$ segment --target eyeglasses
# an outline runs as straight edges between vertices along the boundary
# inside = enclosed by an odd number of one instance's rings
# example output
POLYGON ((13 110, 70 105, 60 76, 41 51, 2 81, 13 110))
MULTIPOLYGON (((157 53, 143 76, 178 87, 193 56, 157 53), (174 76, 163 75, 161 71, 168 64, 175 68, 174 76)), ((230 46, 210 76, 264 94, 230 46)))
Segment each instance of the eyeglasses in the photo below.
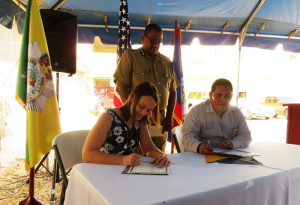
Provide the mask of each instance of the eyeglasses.
POLYGON ((145 33, 144 36, 148 39, 151 44, 161 44, 164 42, 162 41, 161 41, 149 38, 145 33))

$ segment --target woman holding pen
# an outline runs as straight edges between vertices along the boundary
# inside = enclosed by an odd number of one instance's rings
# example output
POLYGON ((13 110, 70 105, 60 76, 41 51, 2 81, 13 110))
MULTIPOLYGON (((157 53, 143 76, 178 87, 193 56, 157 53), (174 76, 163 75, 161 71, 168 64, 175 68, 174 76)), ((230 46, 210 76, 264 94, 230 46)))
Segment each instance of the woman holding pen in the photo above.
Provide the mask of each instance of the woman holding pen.
POLYGON ((141 156, 132 152, 140 143, 144 153, 149 157, 153 158, 152 164, 159 167, 169 166, 170 162, 166 155, 157 148, 156 148, 151 139, 147 126, 150 122, 150 116, 155 124, 159 124, 159 112, 158 101, 159 101, 157 89, 152 83, 144 82, 137 86, 132 92, 125 103, 121 107, 110 109, 102 114, 90 132, 85 142, 82 153, 83 160, 91 163, 125 165, 134 166, 141 164, 140 163, 141 156))

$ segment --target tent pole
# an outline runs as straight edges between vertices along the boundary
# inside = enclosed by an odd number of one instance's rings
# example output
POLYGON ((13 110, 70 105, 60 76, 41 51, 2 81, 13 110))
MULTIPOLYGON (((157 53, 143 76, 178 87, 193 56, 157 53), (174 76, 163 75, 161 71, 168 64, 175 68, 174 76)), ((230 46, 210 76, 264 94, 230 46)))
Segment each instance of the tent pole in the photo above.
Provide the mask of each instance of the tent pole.
POLYGON ((241 47, 238 47, 238 66, 237 81, 237 86, 236 86, 237 88, 236 93, 237 91, 236 102, 236 106, 238 106, 239 94, 239 88, 240 74, 240 68, 241 54, 241 47))
POLYGON ((240 71, 240 67, 241 49, 244 41, 245 35, 246 37, 248 27, 251 22, 263 4, 264 4, 265 0, 261 0, 253 12, 250 16, 247 21, 244 25, 240 32, 239 37, 239 50, 238 65, 238 69, 237 86, 237 91, 236 102, 236 106, 238 106, 239 92, 239 85, 240 71))
POLYGON ((242 47, 242 45, 244 41, 244 39, 246 35, 248 27, 251 22, 255 16, 256 14, 264 3, 265 1, 266 0, 261 0, 253 12, 250 16, 247 21, 243 26, 240 32, 239 39, 239 47, 242 47))
POLYGON ((56 10, 63 4, 68 0, 60 0, 58 1, 57 1, 55 5, 50 9, 52 10, 56 10))
MULTIPOLYGON (((245 36, 260 37, 273 38, 288 39, 288 36, 273 35, 249 33, 245 33, 245 36)), ((204 30, 190 29, 186 31, 186 32, 193 33, 197 33, 214 34, 220 34, 220 31, 212 31, 204 30)), ((105 25, 86 24, 80 24, 79 22, 78 27, 93 28, 105 28, 105 25)), ((228 32, 224 31, 223 34, 224 35, 234 35, 239 36, 240 34, 240 32, 228 32)), ((133 30, 144 30, 145 28, 146 27, 131 26, 130 28, 133 30)), ((174 31, 174 29, 172 28, 162 28, 163 31, 174 31)), ((107 27, 110 29, 118 29, 118 26, 112 26, 108 25, 107 27)), ((293 39, 300 40, 300 37, 296 37, 294 36, 290 39, 293 39)), ((182 32, 185 32, 184 30, 185 29, 181 29, 182 32)))

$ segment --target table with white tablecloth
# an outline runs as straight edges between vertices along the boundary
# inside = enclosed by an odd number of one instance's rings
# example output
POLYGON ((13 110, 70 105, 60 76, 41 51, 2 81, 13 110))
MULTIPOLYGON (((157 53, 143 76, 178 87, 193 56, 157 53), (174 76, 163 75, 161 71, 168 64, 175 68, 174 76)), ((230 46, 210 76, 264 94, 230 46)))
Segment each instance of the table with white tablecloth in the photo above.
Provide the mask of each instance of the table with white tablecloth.
POLYGON ((204 156, 196 153, 188 152, 168 155, 171 161, 170 170, 169 175, 144 175, 122 174, 125 166, 92 164, 88 163, 79 164, 74 166, 70 176, 69 183, 66 193, 65 205, 95 205, 102 204, 125 205, 160 204, 180 204, 239 205, 300 205, 300 196, 299 192, 300 188, 300 146, 280 143, 266 142, 258 142, 251 145, 245 150, 261 154, 253 157, 264 165, 221 164, 223 163, 206 163, 204 156))

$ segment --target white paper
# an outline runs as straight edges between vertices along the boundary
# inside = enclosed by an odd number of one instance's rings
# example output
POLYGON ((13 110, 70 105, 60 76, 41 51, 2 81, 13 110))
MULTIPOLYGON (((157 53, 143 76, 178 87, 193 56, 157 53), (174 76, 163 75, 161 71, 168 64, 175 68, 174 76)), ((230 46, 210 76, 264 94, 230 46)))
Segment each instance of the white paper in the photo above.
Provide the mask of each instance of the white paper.
POLYGON ((140 165, 136 166, 131 166, 127 173, 136 174, 166 174, 166 176, 169 172, 169 167, 164 167, 160 168, 153 165, 148 162, 141 162, 140 165))
POLYGON ((216 153, 223 154, 227 154, 239 156, 244 157, 255 156, 259 156, 259 154, 245 151, 236 149, 235 151, 234 149, 230 150, 216 149, 213 151, 216 153))

